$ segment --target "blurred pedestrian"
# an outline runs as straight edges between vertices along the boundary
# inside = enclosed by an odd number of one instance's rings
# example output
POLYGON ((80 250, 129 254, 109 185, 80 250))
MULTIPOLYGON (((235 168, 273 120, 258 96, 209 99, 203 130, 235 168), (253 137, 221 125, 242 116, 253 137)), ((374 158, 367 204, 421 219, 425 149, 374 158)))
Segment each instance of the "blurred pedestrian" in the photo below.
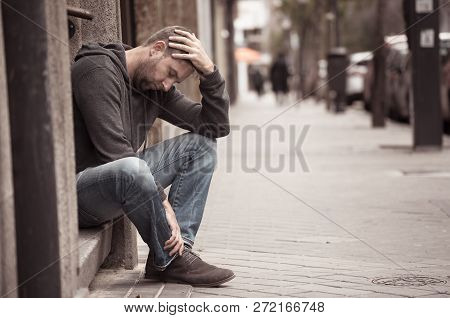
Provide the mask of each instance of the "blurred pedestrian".
POLYGON ((258 97, 261 97, 264 93, 264 79, 263 75, 258 67, 254 66, 252 66, 251 65, 249 74, 250 78, 251 87, 257 92, 258 97))
POLYGON ((289 91, 288 83, 288 79, 290 75, 289 72, 284 53, 279 53, 276 59, 272 65, 270 69, 270 78, 272 86, 272 89, 276 97, 277 103, 281 106, 285 101, 286 97, 289 91))

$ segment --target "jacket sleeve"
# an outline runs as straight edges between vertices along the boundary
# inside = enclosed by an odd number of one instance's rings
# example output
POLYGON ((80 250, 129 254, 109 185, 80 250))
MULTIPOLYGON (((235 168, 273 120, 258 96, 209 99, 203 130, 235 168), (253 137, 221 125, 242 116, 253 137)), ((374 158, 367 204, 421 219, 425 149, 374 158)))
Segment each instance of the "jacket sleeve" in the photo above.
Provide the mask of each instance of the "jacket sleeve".
MULTIPOLYGON (((125 134, 122 122, 120 109, 122 105, 121 101, 122 99, 119 81, 117 77, 111 70, 103 68, 95 68, 88 71, 74 81, 73 90, 73 94, 76 105, 80 111, 90 138, 97 152, 99 158, 102 163, 106 163, 126 157, 137 157, 137 156, 125 134)), ((167 199, 164 190, 158 182, 157 184, 158 190, 162 200, 167 199)))
POLYGON ((178 90, 174 87, 167 93, 159 114, 160 118, 181 128, 212 138, 218 138, 228 135, 230 131, 228 114, 229 110, 229 98, 225 87, 225 83, 216 66, 214 72, 201 78, 199 87, 202 97, 201 103, 195 102, 186 97, 178 90))

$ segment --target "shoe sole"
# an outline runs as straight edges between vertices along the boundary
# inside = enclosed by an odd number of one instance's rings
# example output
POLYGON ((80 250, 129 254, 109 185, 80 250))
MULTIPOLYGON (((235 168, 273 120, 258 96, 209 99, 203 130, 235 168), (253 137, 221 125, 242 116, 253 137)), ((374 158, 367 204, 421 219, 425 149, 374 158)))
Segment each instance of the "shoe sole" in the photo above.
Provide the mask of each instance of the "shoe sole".
POLYGON ((236 277, 233 273, 233 275, 222 280, 221 281, 207 284, 191 284, 183 281, 172 279, 167 279, 156 276, 152 276, 148 277, 149 276, 143 276, 147 279, 156 279, 162 282, 169 283, 185 284, 189 285, 193 287, 217 287, 234 279, 236 277))

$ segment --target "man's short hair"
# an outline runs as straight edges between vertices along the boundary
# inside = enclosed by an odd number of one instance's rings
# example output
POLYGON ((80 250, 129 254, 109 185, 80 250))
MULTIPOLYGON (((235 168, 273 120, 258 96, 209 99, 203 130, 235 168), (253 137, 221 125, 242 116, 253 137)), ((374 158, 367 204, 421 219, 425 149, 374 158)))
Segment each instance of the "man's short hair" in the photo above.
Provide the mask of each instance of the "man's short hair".
POLYGON ((168 46, 170 36, 180 36, 180 34, 175 33, 175 29, 185 31, 190 33, 194 33, 191 30, 185 27, 179 26, 168 26, 158 31, 149 37, 142 45, 143 46, 149 46, 158 41, 164 41, 166 44, 167 49, 166 47, 165 56, 166 56, 170 55, 174 53, 185 53, 187 52, 181 50, 172 48, 168 46))

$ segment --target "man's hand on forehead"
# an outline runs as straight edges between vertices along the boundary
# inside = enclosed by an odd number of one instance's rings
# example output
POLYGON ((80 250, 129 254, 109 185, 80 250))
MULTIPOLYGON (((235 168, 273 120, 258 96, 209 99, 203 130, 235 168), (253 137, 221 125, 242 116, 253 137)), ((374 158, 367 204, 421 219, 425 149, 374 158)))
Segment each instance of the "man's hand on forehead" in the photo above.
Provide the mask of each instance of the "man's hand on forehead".
POLYGON ((173 53, 172 56, 173 58, 189 60, 193 64, 197 71, 204 75, 214 72, 214 64, 208 56, 200 41, 196 38, 195 34, 190 33, 182 30, 174 30, 179 36, 169 36, 169 47, 181 50, 187 53, 173 53))

